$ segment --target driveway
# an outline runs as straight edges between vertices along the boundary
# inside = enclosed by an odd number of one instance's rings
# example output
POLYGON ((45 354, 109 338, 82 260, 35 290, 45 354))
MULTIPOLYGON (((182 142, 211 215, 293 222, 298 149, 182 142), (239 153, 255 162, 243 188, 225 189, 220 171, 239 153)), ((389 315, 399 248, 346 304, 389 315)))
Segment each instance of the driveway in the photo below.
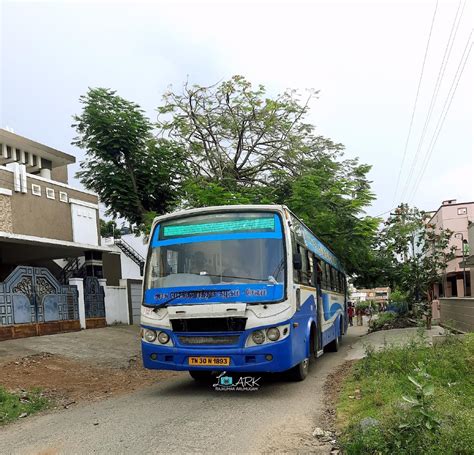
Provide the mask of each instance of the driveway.
POLYGON ((79 361, 92 362, 99 366, 115 368, 123 368, 128 366, 131 359, 137 358, 140 349, 139 342, 140 338, 138 326, 127 326, 112 326, 100 329, 91 329, 74 332, 10 340, 0 342, 0 364, 18 359, 27 356, 39 354, 46 352, 52 354, 63 356, 79 361))
MULTIPOLYGON (((313 427, 324 426, 324 397, 323 386, 329 374, 343 364, 352 344, 365 332, 366 328, 353 327, 349 332, 339 352, 326 354, 315 361, 306 380, 299 383, 287 382, 281 379, 263 378, 260 389, 255 392, 216 392, 211 384, 201 385, 196 383, 185 373, 176 374, 137 392, 44 415, 33 416, 1 429, 2 452, 23 454, 42 453, 63 453, 68 454, 101 453, 247 453, 296 452, 329 453, 330 447, 320 446, 312 436, 313 427)), ((112 327, 108 333, 121 334, 120 330, 112 327)), ((97 346, 101 353, 105 347, 97 346)), ((74 355, 80 354, 81 348, 74 355)))

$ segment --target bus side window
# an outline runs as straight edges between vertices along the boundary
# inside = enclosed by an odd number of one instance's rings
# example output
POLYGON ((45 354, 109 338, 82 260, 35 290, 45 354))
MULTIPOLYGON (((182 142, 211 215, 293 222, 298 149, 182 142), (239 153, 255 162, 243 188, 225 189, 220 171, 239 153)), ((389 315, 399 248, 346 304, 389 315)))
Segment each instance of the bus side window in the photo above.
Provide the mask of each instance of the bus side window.
POLYGON ((321 288, 322 288, 322 273, 321 262, 317 257, 313 255, 313 265, 314 263, 313 270, 313 281, 315 285, 321 288))
POLYGON ((308 257, 308 253, 306 249, 302 246, 298 244, 298 251, 301 255, 302 261, 302 268, 299 274, 299 278, 298 282, 306 285, 310 283, 310 275, 308 257))
POLYGON ((303 261, 305 269, 305 273, 303 276, 304 284, 311 285, 312 285, 312 269, 313 271, 311 256, 310 252, 305 248, 303 246, 302 249, 303 261))
MULTIPOLYGON (((294 254, 298 252, 299 250, 298 245, 297 245, 294 233, 292 231, 291 235, 292 253, 294 254)), ((299 283, 299 271, 293 268, 293 282, 295 283, 299 283)))
POLYGON ((330 283, 329 266, 327 263, 323 262, 322 264, 323 272, 323 278, 322 285, 323 289, 328 290, 330 290, 331 286, 330 283))
POLYGON ((333 291, 337 291, 337 279, 336 270, 331 266, 330 266, 331 284, 331 290, 333 291))
POLYGON ((307 254, 308 254, 309 272, 309 284, 314 287, 316 286, 316 273, 315 266, 314 257, 312 252, 308 251, 307 254))

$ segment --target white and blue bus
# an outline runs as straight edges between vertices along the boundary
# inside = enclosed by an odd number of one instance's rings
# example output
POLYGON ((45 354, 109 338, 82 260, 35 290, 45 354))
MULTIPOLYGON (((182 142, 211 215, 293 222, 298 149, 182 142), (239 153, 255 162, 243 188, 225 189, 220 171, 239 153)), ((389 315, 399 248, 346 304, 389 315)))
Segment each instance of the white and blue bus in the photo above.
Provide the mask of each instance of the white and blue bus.
POLYGON ((213 372, 288 372, 296 380, 302 380, 308 375, 309 361, 327 351, 337 351, 342 336, 347 329, 346 306, 346 277, 338 259, 286 206, 266 205, 238 205, 201 208, 183 211, 156 218, 152 226, 144 282, 144 297, 141 312, 143 366, 150 369, 186 370, 197 380, 210 378, 213 372))

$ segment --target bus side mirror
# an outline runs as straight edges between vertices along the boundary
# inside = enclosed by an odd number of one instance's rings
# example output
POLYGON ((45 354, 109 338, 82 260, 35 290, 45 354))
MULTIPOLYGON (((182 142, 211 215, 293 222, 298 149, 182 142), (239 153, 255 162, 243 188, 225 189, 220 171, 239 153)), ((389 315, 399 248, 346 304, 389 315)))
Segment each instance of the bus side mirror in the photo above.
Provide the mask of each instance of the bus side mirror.
POLYGON ((300 253, 294 253, 293 256, 293 265, 294 269, 299 271, 300 270, 302 269, 302 257, 300 253))

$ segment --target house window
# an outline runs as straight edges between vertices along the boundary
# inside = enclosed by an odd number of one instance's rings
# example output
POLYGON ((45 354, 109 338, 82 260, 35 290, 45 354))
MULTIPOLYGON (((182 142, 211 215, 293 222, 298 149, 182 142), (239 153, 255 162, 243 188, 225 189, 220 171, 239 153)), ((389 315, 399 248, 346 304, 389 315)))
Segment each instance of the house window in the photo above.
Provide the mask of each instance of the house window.
POLYGON ((41 186, 36 184, 32 184, 31 188, 32 190, 32 194, 37 196, 41 196, 41 186))
POLYGON ((457 214, 460 215, 466 215, 467 213, 467 207, 462 207, 457 209, 457 214))
POLYGON ((59 194, 59 199, 62 203, 63 202, 67 203, 68 201, 68 196, 66 192, 64 192, 60 191, 59 194))
POLYGON ((50 188, 46 188, 46 197, 49 199, 55 199, 55 193, 54 189, 50 188))

